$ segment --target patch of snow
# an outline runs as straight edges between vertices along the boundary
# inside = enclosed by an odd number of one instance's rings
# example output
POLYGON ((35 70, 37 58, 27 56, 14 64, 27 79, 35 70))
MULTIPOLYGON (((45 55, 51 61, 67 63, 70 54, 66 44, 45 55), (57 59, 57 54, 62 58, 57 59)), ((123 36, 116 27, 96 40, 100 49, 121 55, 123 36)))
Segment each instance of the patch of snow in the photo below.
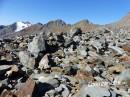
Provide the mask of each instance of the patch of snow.
POLYGON ((16 22, 16 28, 15 32, 17 32, 22 30, 32 25, 33 24, 31 24, 27 22, 16 22))

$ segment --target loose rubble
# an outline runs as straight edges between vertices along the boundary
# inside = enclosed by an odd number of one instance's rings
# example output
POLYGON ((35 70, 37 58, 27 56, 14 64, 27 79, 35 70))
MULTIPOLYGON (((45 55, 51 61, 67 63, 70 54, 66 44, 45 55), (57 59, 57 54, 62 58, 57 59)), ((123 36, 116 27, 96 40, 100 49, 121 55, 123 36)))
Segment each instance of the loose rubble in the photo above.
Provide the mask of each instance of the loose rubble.
MULTIPOLYGON (((130 43, 129 45, 130 40, 126 38, 130 36, 128 35, 122 39, 123 34, 121 37, 120 33, 114 32, 104 27, 100 27, 90 32, 84 32, 79 28, 73 28, 68 32, 57 33, 49 32, 42 32, 37 35, 27 36, 29 35, 18 37, 15 39, 4 39, 0 41, 0 97, 130 97, 130 43)), ((125 35, 128 33, 124 33, 125 35)))

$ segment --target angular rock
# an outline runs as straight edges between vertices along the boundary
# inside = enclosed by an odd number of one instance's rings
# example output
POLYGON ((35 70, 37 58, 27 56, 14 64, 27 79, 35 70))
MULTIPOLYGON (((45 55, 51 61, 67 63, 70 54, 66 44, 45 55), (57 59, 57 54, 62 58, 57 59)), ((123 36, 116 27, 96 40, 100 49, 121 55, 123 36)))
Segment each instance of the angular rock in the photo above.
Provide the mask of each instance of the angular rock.
POLYGON ((32 97, 34 95, 32 95, 34 91, 35 87, 36 89, 36 85, 35 81, 31 80, 33 79, 28 79, 24 85, 20 87, 16 93, 16 96, 19 97, 32 97))
POLYGON ((31 56, 28 52, 24 51, 20 51, 19 54, 19 59, 23 66, 24 65, 26 67, 31 68, 29 69, 33 69, 35 65, 35 59, 36 58, 32 57, 31 56))
POLYGON ((46 49, 45 45, 45 41, 43 35, 38 35, 40 36, 36 36, 34 37, 32 42, 28 44, 28 52, 29 50, 31 54, 32 54, 37 58, 40 51, 45 51, 46 49))
POLYGON ((38 67, 40 70, 50 68, 49 63, 48 54, 44 55, 44 56, 39 63, 39 66, 38 67))

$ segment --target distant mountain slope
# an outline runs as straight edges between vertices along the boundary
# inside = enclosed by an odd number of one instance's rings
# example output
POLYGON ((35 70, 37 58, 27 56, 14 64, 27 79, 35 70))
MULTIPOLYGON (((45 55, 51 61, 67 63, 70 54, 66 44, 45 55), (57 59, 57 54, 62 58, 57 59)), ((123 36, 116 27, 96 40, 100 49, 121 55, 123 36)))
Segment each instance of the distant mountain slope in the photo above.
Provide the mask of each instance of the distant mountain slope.
POLYGON ((66 23, 62 20, 58 19, 59 20, 49 21, 48 23, 44 24, 44 26, 42 30, 45 31, 47 30, 51 32, 57 32, 55 33, 65 32, 69 31, 71 27, 71 25, 66 23))
POLYGON ((120 20, 116 22, 110 24, 104 25, 107 27, 112 30, 116 32, 120 31, 121 29, 126 30, 129 32, 130 32, 130 13, 129 13, 120 20))
POLYGON ((16 28, 15 31, 16 32, 20 31, 26 28, 31 26, 32 24, 28 22, 16 22, 15 25, 16 28))
POLYGON ((93 30, 99 26, 99 25, 91 23, 89 20, 82 20, 78 22, 73 25, 73 27, 77 27, 82 29, 81 30, 84 32, 87 32, 93 30))
POLYGON ((59 20, 49 21, 48 23, 44 24, 39 23, 35 24, 32 25, 32 24, 26 22, 20 23, 20 22, 12 24, 13 25, 5 26, 0 26, 0 38, 12 37, 17 36, 26 35, 35 34, 37 33, 46 31, 58 33, 71 31, 70 30, 70 29, 76 27, 81 28, 81 30, 83 30, 85 32, 89 31, 96 28, 97 26, 98 28, 98 25, 91 23, 87 20, 83 20, 76 23, 72 25, 70 24, 66 24, 63 20, 57 19, 59 20))
POLYGON ((16 22, 12 24, 7 26, 1 25, 0 28, 0 37, 4 37, 14 33, 15 32, 19 32, 26 28, 30 27, 32 24, 28 22, 16 22))
POLYGON ((32 24, 28 22, 17 22, 7 26, 1 25, 0 26, 0 38, 4 38, 11 37, 28 35, 35 34, 42 32, 46 32, 45 31, 58 33, 65 32, 69 32, 70 30, 71 29, 76 27, 77 28, 82 28, 80 29, 84 32, 88 32, 92 30, 94 30, 99 27, 104 27, 109 29, 113 31, 113 32, 117 32, 122 31, 130 32, 130 13, 127 14, 127 15, 120 20, 116 22, 104 25, 100 25, 92 23, 88 20, 82 20, 74 24, 68 24, 64 22, 65 21, 59 19, 51 21, 47 22, 49 23, 43 24, 39 23, 35 24, 32 24))

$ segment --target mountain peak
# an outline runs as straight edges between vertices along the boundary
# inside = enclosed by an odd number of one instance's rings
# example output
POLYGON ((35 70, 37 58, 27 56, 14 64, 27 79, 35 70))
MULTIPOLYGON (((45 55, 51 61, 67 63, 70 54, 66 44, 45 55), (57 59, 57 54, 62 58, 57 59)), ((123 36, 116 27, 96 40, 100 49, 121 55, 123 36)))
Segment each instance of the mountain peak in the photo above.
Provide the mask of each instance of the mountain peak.
POLYGON ((92 22, 88 21, 90 20, 84 19, 82 20, 81 20, 73 25, 83 25, 92 24, 92 22))
POLYGON ((59 25, 63 26, 67 24, 63 21, 64 20, 59 19, 55 20, 53 20, 47 23, 48 26, 51 25, 61 26, 59 25))
POLYGON ((87 19, 82 19, 84 20, 80 20, 79 22, 84 23, 88 23, 89 25, 90 21, 87 19))
POLYGON ((18 21, 14 23, 17 24, 22 24, 31 25, 31 23, 27 21, 18 21))
POLYGON ((19 21, 15 23, 15 27, 16 25, 15 29, 16 27, 15 32, 16 32, 20 31, 26 28, 31 26, 32 24, 29 22, 23 22, 19 21))

